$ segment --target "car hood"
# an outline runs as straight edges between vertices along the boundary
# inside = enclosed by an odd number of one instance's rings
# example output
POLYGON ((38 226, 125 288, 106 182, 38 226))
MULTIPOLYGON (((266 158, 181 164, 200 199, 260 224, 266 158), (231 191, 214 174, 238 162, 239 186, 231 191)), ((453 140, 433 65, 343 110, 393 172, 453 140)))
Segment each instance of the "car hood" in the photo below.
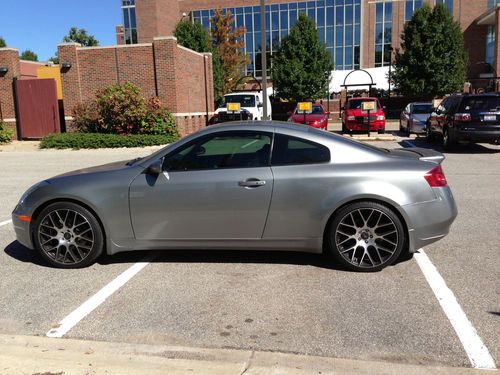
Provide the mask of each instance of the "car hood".
POLYGON ((127 164, 130 160, 115 162, 97 166, 80 169, 64 173, 53 177, 48 180, 65 177, 88 174, 99 172, 107 172, 114 171, 126 168, 131 168, 127 164))
POLYGON ((428 118, 431 114, 429 113, 425 113, 423 114, 412 114, 411 117, 414 120, 422 122, 426 122, 428 118))
MULTIPOLYGON (((325 118, 327 116, 324 114, 308 114, 310 115, 306 115, 306 122, 310 122, 319 121, 325 118)), ((294 122, 298 122, 303 123, 304 121, 304 115, 298 114, 294 114, 296 115, 292 115, 292 119, 294 122)))

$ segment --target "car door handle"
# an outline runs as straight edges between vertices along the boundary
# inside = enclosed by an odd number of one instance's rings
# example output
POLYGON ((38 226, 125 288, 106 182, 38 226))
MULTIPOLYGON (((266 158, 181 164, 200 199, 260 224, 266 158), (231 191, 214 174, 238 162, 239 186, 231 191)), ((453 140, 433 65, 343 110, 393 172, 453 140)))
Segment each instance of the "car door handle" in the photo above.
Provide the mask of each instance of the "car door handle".
POLYGON ((239 181, 238 184, 239 186, 244 187, 257 187, 264 186, 266 183, 266 181, 262 180, 252 179, 248 179, 250 180, 243 181, 239 181))

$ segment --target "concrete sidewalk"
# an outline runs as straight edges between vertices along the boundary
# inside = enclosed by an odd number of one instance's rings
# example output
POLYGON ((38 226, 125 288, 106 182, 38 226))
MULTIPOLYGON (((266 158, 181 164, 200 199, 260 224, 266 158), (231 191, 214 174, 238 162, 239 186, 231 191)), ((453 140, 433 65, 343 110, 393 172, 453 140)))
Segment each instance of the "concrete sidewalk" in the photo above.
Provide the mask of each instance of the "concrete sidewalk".
POLYGON ((294 375, 317 374, 430 374, 464 374, 485 373, 480 370, 461 368, 427 366, 341 359, 269 352, 257 352, 249 350, 213 349, 99 342, 65 339, 51 339, 44 337, 5 335, 0 335, 0 374, 5 375, 30 374, 48 375, 111 374, 145 374, 152 375, 157 374, 244 375, 254 375, 287 374, 294 375))

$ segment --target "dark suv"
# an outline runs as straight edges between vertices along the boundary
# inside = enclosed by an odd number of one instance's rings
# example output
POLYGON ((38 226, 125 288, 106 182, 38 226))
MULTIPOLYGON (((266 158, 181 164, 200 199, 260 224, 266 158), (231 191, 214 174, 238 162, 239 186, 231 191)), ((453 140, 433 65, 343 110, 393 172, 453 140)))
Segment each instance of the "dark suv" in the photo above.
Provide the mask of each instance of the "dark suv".
POLYGON ((500 143, 500 93, 487 93, 489 94, 459 95, 453 95, 446 98, 440 104, 433 112, 427 120, 426 132, 428 141, 433 141, 438 137, 442 140, 444 149, 450 149, 460 141, 492 143, 500 143))

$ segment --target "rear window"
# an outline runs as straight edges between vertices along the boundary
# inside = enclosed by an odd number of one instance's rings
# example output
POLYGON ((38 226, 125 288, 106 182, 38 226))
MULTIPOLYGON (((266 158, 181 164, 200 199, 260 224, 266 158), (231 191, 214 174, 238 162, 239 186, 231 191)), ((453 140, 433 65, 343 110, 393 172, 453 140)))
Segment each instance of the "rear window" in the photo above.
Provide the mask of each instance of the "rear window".
POLYGON ((467 97, 463 98, 459 111, 462 112, 500 112, 500 97, 492 96, 478 97, 467 97))
POLYGON ((323 163, 330 161, 330 152, 328 148, 322 145, 306 140, 280 134, 275 134, 272 158, 271 164, 274 166, 323 163))
POLYGON ((375 102, 375 108, 378 109, 379 109, 378 103, 376 100, 358 99, 353 99, 349 100, 347 105, 347 109, 361 109, 361 106, 363 102, 375 102))
POLYGON ((432 104, 415 104, 417 105, 413 105, 413 113, 416 114, 427 114, 432 112, 432 104))

